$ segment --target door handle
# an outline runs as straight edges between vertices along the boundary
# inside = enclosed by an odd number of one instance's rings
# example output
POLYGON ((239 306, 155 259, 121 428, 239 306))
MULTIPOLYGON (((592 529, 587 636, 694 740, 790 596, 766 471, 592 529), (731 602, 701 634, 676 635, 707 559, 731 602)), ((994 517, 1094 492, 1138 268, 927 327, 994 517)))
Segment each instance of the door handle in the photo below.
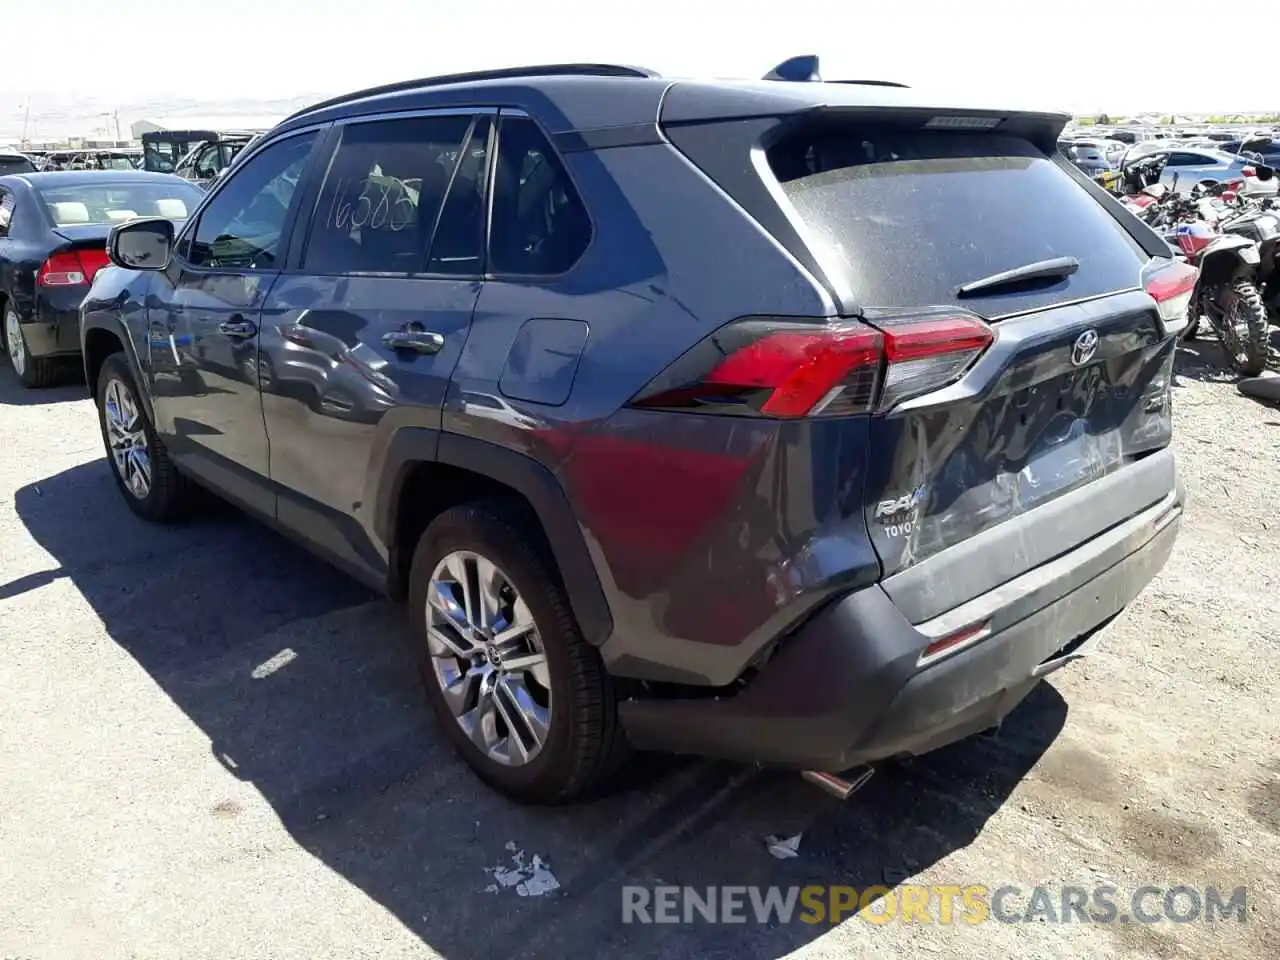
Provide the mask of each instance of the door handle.
POLYGON ((426 331, 394 331, 383 334, 382 341, 389 348, 399 351, 407 351, 422 354, 436 354, 444 347, 444 337, 438 333, 426 331))
POLYGON ((218 331, 227 336, 240 339, 252 337, 257 334, 257 325, 241 316, 237 315, 218 323, 218 331))

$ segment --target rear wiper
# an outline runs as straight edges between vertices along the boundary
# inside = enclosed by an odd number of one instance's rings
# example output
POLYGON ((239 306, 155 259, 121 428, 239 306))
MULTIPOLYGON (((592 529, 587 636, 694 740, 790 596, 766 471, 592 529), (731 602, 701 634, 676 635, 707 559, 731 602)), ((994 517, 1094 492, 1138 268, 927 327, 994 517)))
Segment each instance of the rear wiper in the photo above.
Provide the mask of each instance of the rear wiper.
POLYGON ((1081 264, 1076 257, 1060 257, 1031 263, 969 282, 959 287, 956 292, 957 297, 966 297, 1003 287, 1016 286, 1040 280, 1065 278, 1075 273, 1081 264))

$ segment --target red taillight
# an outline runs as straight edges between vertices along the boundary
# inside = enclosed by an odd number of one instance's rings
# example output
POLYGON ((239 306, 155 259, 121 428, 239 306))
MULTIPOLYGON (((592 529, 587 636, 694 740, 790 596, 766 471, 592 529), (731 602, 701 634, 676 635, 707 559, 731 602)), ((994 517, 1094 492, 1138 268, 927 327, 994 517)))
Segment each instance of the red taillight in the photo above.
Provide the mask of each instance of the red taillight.
POLYGON ((836 332, 782 332, 769 334, 731 354, 708 373, 702 382, 732 390, 769 390, 760 405, 760 412, 770 416, 784 418, 800 417, 819 411, 837 397, 828 394, 852 390, 860 400, 869 396, 874 387, 881 354, 881 335, 873 329, 860 327, 836 332))
POLYGON ((98 271, 109 265, 110 261, 105 247, 100 249, 85 249, 77 252, 83 271, 91 283, 98 271))
POLYGON ((95 274, 109 263, 106 250, 89 249, 87 250, 58 252, 49 256, 41 267, 37 275, 37 284, 48 287, 57 287, 85 285, 91 282, 95 274))
POLYGON ((1178 332, 1188 323, 1191 301, 1199 272, 1197 268, 1181 260, 1168 260, 1150 269, 1143 281, 1144 290, 1155 300, 1166 331, 1172 333, 1178 332))
POLYGON ((992 343, 994 336, 990 327, 976 317, 960 314, 927 318, 911 319, 883 325, 887 367, 879 408, 885 411, 904 400, 930 392, 957 380, 979 355, 992 343))
POLYGON ((1241 170, 1242 176, 1247 178, 1256 176, 1257 174, 1256 168, 1252 166, 1244 166, 1241 170))
POLYGON ((728 325, 702 342, 663 373, 632 402, 637 406, 774 417, 787 419, 885 411, 904 400, 936 390, 957 380, 994 340, 992 331, 979 317, 959 312, 935 312, 923 315, 875 317, 866 322, 840 321, 833 323, 751 319, 728 325))

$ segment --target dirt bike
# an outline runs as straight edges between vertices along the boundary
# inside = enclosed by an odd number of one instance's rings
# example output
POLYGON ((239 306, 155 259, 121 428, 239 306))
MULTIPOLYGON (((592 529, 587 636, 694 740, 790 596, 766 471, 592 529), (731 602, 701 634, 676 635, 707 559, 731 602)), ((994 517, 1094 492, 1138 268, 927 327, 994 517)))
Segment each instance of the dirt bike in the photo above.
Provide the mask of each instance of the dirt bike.
POLYGON ((1190 305, 1190 320, 1182 336, 1186 341, 1197 337, 1200 316, 1207 318, 1223 346, 1233 367, 1244 376, 1257 376, 1265 369, 1269 356, 1269 328, 1267 311, 1257 284, 1260 259, 1258 244, 1247 236, 1220 232, 1210 198, 1191 199, 1174 196, 1167 203, 1164 226, 1166 240, 1200 271, 1190 305))

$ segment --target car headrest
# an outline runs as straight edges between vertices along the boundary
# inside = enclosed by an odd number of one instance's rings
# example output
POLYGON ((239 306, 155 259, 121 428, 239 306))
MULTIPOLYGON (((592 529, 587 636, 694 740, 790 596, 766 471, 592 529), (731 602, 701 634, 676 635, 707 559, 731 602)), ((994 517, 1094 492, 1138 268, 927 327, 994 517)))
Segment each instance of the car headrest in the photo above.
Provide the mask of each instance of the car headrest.
POLYGON ((60 225, 88 223, 90 219, 88 208, 84 203, 76 202, 58 202, 51 205, 55 221, 60 225))
POLYGON ((158 215, 166 218, 175 219, 185 219, 188 215, 188 211, 185 203, 181 199, 175 198, 163 198, 156 201, 156 206, 158 215))
POLYGON ((138 215, 136 211, 124 209, 118 210, 109 210, 105 212, 109 220, 116 221, 124 221, 138 218, 138 215))

